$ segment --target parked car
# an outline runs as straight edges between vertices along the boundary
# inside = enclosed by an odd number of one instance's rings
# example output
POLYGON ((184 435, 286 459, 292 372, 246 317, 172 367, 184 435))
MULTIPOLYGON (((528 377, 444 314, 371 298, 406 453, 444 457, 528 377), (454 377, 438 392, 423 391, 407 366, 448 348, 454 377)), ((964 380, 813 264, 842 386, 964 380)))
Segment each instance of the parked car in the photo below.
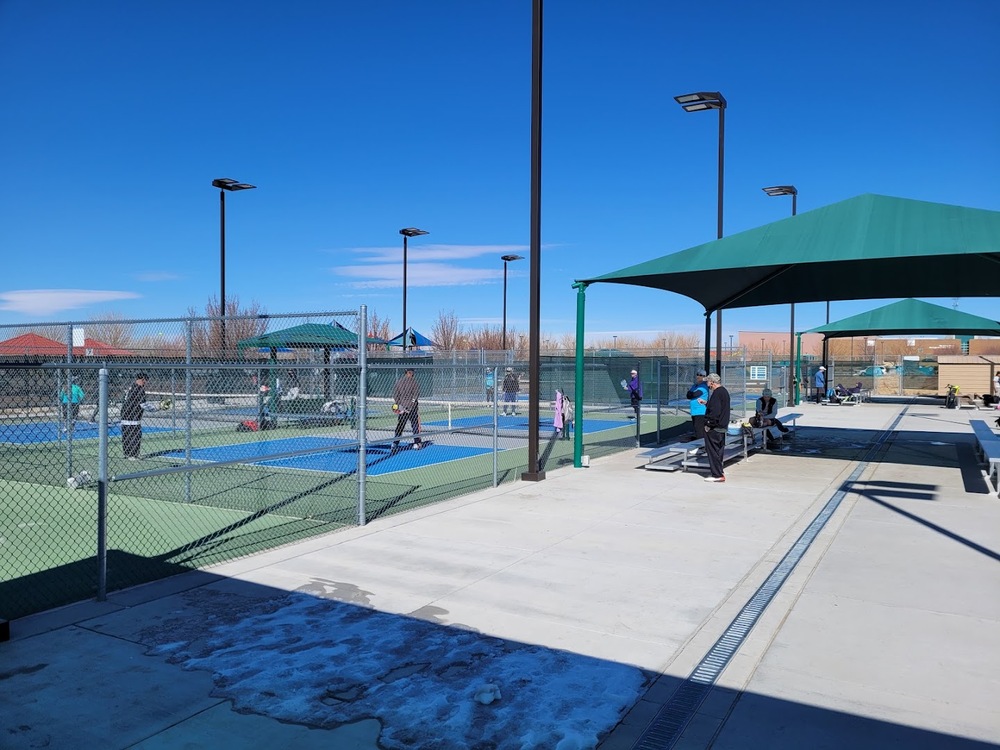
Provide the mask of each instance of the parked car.
POLYGON ((870 366, 857 372, 857 376, 870 377, 876 377, 885 375, 885 368, 880 366, 870 366))

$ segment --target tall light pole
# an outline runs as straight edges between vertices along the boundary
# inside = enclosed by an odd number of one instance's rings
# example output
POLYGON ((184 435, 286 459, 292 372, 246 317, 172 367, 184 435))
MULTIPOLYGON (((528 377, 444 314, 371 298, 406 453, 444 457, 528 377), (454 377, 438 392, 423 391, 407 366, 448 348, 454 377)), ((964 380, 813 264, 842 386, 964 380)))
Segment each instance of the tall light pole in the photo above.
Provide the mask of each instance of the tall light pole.
MULTIPOLYGON (((695 112, 716 109, 719 113, 718 164, 717 225, 717 238, 721 239, 723 235, 724 158, 725 113, 727 106, 727 101, 720 92, 696 92, 673 97, 678 102, 686 112, 695 112)), ((721 376, 722 372, 722 308, 716 310, 716 370, 721 376)), ((710 342, 706 339, 705 368, 709 369, 709 360, 710 342)))
POLYGON ((512 254, 500 256, 504 263, 503 305, 502 341, 502 348, 505 352, 507 348, 506 340, 507 326, 507 278, 508 272, 507 267, 509 262, 511 262, 523 259, 523 256, 512 254))
MULTIPOLYGON (((794 400, 795 382, 795 373, 793 364, 795 335, 795 305, 793 301, 790 305, 790 324, 788 400, 789 404, 794 400)), ((795 216, 797 212, 797 188, 792 185, 782 185, 761 188, 770 197, 782 196, 792 196, 791 215, 795 216)))
POLYGON ((220 353, 224 352, 226 347, 226 326, 225 322, 226 308, 225 281, 225 241, 226 237, 225 224, 225 193, 253 189, 257 187, 228 178, 219 178, 212 181, 212 186, 220 189, 220 338, 221 342, 220 353))
POLYGON ((403 331, 402 333, 404 354, 407 348, 407 336, 408 332, 407 321, 407 263, 408 239, 412 237, 420 236, 429 234, 430 232, 412 227, 400 229, 399 232, 403 237, 403 277, 402 300, 403 305, 402 312, 403 331))
POLYGON ((616 351, 617 349, 617 340, 618 336, 617 335, 613 335, 613 347, 616 351))

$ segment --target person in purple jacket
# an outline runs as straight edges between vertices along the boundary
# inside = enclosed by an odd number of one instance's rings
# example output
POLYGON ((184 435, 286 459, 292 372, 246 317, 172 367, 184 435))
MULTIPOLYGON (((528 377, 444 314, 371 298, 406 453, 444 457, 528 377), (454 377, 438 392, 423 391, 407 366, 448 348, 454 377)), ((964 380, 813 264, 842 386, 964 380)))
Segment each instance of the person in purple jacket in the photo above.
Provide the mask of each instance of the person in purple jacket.
POLYGON ((635 413, 634 418, 638 420, 640 413, 640 403, 643 397, 642 386, 637 370, 633 369, 630 374, 630 379, 627 384, 626 388, 629 394, 630 399, 630 403, 635 413))

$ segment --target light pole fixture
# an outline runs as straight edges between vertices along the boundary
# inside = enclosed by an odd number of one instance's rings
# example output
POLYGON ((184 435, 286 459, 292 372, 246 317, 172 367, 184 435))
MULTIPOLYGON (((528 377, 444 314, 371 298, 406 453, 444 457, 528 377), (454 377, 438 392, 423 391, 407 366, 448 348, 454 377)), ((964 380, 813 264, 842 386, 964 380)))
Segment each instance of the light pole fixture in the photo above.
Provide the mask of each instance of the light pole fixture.
POLYGON ((613 347, 616 351, 617 349, 617 340, 618 336, 617 335, 613 335, 613 347))
POLYGON ((225 226, 225 193, 253 189, 257 186, 227 178, 219 178, 212 181, 212 186, 220 189, 220 337, 221 343, 220 352, 224 352, 226 345, 226 328, 225 324, 226 306, 225 283, 225 241, 226 237, 225 226))
MULTIPOLYGON (((718 165, 717 220, 717 238, 723 238, 724 155, 725 112, 727 107, 727 102, 721 92, 698 92, 675 96, 675 100, 686 112, 696 112, 710 110, 719 110, 718 165)), ((722 375, 722 308, 716 310, 716 370, 722 375)), ((705 369, 709 370, 709 362, 710 342, 706 336, 705 369)))
POLYGON ((503 303, 502 341, 502 349, 506 351, 507 315, 507 277, 508 273, 507 269, 508 263, 513 261, 522 260, 523 256, 512 254, 500 256, 504 263, 503 303))
POLYGON ((402 335, 403 339, 403 350, 405 354, 407 347, 407 336, 408 332, 407 321, 407 244, 409 238, 428 234, 430 232, 412 227, 400 229, 399 232, 403 237, 403 280, 402 297, 403 309, 402 313, 403 331, 402 335))
MULTIPOLYGON (((795 305, 793 301, 790 305, 790 325, 788 398, 791 403, 795 397, 795 377, 793 364, 795 335, 795 305)), ((794 218, 797 212, 797 188, 792 185, 781 185, 761 188, 769 197, 792 196, 791 214, 794 218)))

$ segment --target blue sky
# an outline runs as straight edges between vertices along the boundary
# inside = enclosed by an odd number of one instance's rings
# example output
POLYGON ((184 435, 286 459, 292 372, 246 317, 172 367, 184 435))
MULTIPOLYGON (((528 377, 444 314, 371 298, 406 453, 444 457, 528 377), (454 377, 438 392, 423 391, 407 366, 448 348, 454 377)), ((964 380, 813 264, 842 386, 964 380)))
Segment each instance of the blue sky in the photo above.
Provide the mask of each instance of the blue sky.
MULTIPOLYGON (((426 332, 441 311, 453 311, 463 324, 500 324, 504 253, 528 255, 531 1, 438 0, 173 2, 0 0, 0 239, 5 267, 0 282, 0 322, 82 320, 109 312, 133 318, 181 316, 219 294, 219 210, 212 178, 231 177, 259 188, 227 196, 227 297, 259 302, 270 314, 372 307, 398 330, 402 322, 402 227, 417 226, 431 233, 410 241, 407 322, 426 332)), ((867 192, 992 209, 1000 209, 1000 92, 994 80, 1000 67, 1000 5, 993 0, 791 3, 547 0, 545 14, 542 228, 542 331, 551 336, 575 330, 573 282, 715 239, 717 113, 684 113, 673 95, 719 89, 726 97, 725 233, 729 234, 788 216, 791 199, 765 197, 761 186, 796 184, 799 213, 867 192)), ((599 284, 587 293, 587 334, 622 335, 669 330, 703 334, 702 309, 686 296, 599 284)), ((724 316, 725 334, 787 327, 787 306, 730 311, 724 316)), ((523 332, 528 328, 528 260, 509 265, 508 323, 523 332)), ((824 323, 824 304, 797 305, 796 320, 803 328, 824 323)), ((993 300, 959 299, 961 310, 997 318, 993 300)), ((833 302, 833 320, 882 302, 833 302)))

